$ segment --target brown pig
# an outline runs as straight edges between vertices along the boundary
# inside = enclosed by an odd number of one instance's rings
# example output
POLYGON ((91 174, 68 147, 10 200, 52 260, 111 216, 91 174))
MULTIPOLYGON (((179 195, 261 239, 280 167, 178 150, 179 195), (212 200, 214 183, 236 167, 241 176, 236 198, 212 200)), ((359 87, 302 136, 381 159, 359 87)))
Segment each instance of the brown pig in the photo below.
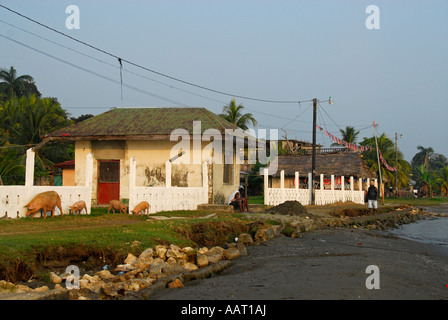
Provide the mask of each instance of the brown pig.
POLYGON ((25 207, 29 208, 26 216, 31 216, 33 217, 36 212, 42 209, 44 220, 46 217, 46 212, 51 210, 53 218, 55 212, 55 208, 58 207, 60 211, 61 215, 62 215, 61 201, 58 193, 54 191, 48 191, 46 192, 40 193, 33 198, 25 207))
POLYGON ((150 206, 148 202, 144 201, 141 201, 131 212, 135 215, 140 215, 141 212, 144 215, 149 213, 149 210, 150 206))
POLYGON ((120 214, 123 210, 123 213, 127 213, 127 208, 121 201, 117 200, 112 200, 111 199, 109 208, 108 212, 109 214, 111 209, 112 209, 114 214, 115 214, 115 210, 119 210, 120 214))
POLYGON ((86 214, 88 214, 87 209, 87 207, 85 201, 81 200, 73 204, 74 205, 70 207, 73 214, 80 214, 83 209, 84 209, 86 214))

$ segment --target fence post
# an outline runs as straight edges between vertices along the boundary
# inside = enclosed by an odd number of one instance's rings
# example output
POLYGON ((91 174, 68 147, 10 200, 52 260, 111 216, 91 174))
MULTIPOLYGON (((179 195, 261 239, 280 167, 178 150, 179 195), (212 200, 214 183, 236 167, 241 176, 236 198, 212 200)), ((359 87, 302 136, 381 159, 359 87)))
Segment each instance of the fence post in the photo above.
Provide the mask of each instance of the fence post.
POLYGON ((266 168, 263 169, 264 177, 264 203, 265 205, 269 205, 269 201, 268 184, 269 178, 268 173, 268 169, 266 168))
POLYGON ((86 157, 86 163, 85 180, 85 184, 87 191, 87 198, 85 199, 87 208, 87 212, 91 212, 91 197, 92 193, 93 177, 93 155, 89 152, 86 157))
POLYGON ((136 176, 136 159, 137 158, 133 157, 130 159, 129 178, 129 204, 128 202, 129 208, 129 213, 135 206, 135 196, 136 176))
POLYGON ((92 187, 93 175, 93 157, 91 153, 88 153, 86 157, 86 162, 85 181, 85 186, 90 187, 92 187))
POLYGON ((341 186, 342 198, 342 202, 345 202, 345 181, 344 176, 341 176, 341 186))
POLYGON ((354 200, 354 180, 353 176, 350 176, 350 198, 353 203, 354 200))
POLYGON ((310 205, 314 204, 312 203, 313 195, 313 188, 312 173, 308 173, 308 187, 310 195, 310 205))
POLYGON ((170 188, 171 186, 171 163, 168 159, 166 162, 166 169, 165 167, 166 175, 165 180, 166 184, 166 188, 170 188))
POLYGON ((33 149, 29 148, 26 153, 27 154, 26 159, 26 169, 25 182, 25 186, 33 186, 34 184, 34 173, 35 157, 35 153, 33 149))
POLYGON ((206 161, 204 161, 202 165, 202 183, 203 191, 201 194, 201 202, 204 203, 208 203, 208 166, 207 168, 208 162, 206 161))
POLYGON ((299 172, 295 172, 295 180, 294 182, 295 186, 294 186, 296 190, 299 189, 299 172))
POLYGON ((285 196, 284 183, 284 170, 281 170, 280 175, 280 187, 281 191, 280 189, 281 197, 281 202, 282 204, 285 200, 285 196))

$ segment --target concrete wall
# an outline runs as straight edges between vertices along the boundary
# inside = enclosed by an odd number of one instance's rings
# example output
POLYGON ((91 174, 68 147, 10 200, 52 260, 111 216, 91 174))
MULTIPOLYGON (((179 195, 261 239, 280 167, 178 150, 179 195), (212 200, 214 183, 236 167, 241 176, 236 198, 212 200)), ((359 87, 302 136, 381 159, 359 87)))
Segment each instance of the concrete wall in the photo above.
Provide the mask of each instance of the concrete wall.
MULTIPOLYGON (((0 218, 20 218, 25 217, 28 211, 25 205, 29 203, 34 197, 40 193, 48 191, 54 191, 58 193, 61 200, 62 214, 69 214, 69 207, 76 202, 82 200, 86 202, 88 214, 90 214, 91 204, 92 169, 93 161, 91 156, 87 155, 84 159, 83 171, 84 175, 79 178, 79 186, 33 186, 34 174, 34 159, 35 155, 33 149, 28 149, 26 161, 26 175, 25 186, 0 186, 0 218)), ((55 214, 57 215, 61 214, 60 210, 56 207, 55 214)), ((40 216, 38 213, 34 216, 40 216)))
MULTIPOLYGON (((177 141, 76 141, 75 146, 75 184, 81 186, 84 182, 82 178, 85 174, 85 158, 88 153, 92 153, 94 159, 93 168, 92 200, 95 204, 97 199, 98 165, 98 160, 120 160, 120 199, 129 199, 129 171, 131 158, 136 158, 136 179, 135 186, 140 187, 165 187, 166 161, 172 157, 171 150, 176 148, 177 141)), ((180 158, 172 163, 171 172, 171 187, 202 187, 202 162, 207 161, 211 162, 213 153, 203 149, 209 145, 210 141, 205 141, 201 144, 201 150, 194 151, 192 147, 189 152, 190 164, 179 163, 180 158), (193 164, 198 158, 201 163, 193 164)), ((223 183, 224 164, 211 164, 212 168, 209 173, 212 184, 209 188, 209 199, 213 199, 214 194, 222 193, 226 198, 238 188, 240 176, 240 164, 233 164, 233 178, 231 183, 223 183)), ((188 154, 185 154, 183 160, 187 160, 188 154)))

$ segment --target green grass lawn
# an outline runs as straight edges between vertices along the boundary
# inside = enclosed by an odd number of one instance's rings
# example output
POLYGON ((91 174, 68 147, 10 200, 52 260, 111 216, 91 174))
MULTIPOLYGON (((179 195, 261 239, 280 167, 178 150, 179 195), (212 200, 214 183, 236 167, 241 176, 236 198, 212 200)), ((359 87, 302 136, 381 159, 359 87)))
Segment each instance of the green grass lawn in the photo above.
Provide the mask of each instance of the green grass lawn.
POLYGON ((205 244, 210 245, 224 244, 240 234, 249 222, 244 216, 228 213, 227 215, 221 214, 216 218, 212 219, 200 218, 211 213, 204 211, 185 211, 161 212, 156 215, 183 217, 187 219, 155 220, 150 220, 145 216, 135 216, 127 214, 107 214, 107 208, 92 208, 92 213, 88 215, 68 215, 43 218, 26 218, 6 220, 0 220, 0 280, 5 278, 14 279, 11 275, 11 270, 20 269, 26 269, 28 276, 37 272, 38 267, 47 260, 66 261, 67 265, 81 259, 84 263, 88 260, 97 268, 103 263, 116 264, 121 263, 129 252, 137 255, 147 248, 160 244, 174 244, 182 247, 189 246, 195 248, 205 244))
POLYGON ((250 196, 249 199, 249 204, 264 204, 264 196, 250 196))
MULTIPOLYGON (((414 199, 416 198, 394 197, 385 197, 385 203, 388 204, 405 204, 413 206, 423 206, 434 205, 447 204, 448 202, 448 198, 435 197, 431 198, 420 198, 414 199)), ((380 204, 381 202, 382 204, 382 199, 378 199, 380 204)))
MULTIPOLYGON (((137 255, 146 248, 153 247, 158 244, 175 244, 181 246, 199 247, 204 245, 221 245, 242 233, 250 222, 250 215, 229 212, 219 213, 217 218, 209 219, 201 218, 213 212, 205 211, 183 211, 161 212, 153 216, 182 217, 186 219, 156 220, 150 219, 146 216, 135 216, 127 214, 107 214, 107 208, 92 208, 92 213, 88 215, 68 215, 43 218, 28 218, 0 220, 0 280, 5 279, 5 275, 11 275, 11 270, 30 269, 29 274, 34 275, 36 265, 41 264, 47 260, 55 260, 70 264, 71 259, 95 260, 93 264, 97 267, 102 263, 122 263, 129 251, 137 255)), ((448 203, 448 199, 438 198, 417 199, 409 198, 386 198, 384 207, 404 204, 413 205, 434 205, 448 203)), ((310 213, 319 212, 323 214, 331 214, 334 210, 363 208, 367 206, 350 203, 325 206, 306 206, 310 213)), ((262 197, 250 197, 251 204, 258 204, 263 203, 262 197)), ((380 208, 382 204, 380 199, 380 208)))

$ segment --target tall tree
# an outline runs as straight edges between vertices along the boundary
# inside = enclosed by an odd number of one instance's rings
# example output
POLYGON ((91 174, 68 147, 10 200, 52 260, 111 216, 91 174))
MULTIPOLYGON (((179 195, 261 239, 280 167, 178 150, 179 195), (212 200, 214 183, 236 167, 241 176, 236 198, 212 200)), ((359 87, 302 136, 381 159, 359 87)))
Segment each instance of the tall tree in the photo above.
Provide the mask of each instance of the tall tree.
POLYGON ((9 70, 4 68, 0 69, 0 80, 2 80, 0 83, 0 92, 7 98, 21 97, 27 95, 34 94, 39 97, 40 93, 34 83, 33 77, 29 75, 25 75, 17 76, 17 72, 15 68, 11 66, 9 70))
POLYGON ((78 123, 82 121, 86 120, 94 116, 91 114, 82 114, 81 116, 75 117, 71 117, 70 119, 75 122, 73 123, 78 123))
POLYGON ((416 185, 423 195, 428 196, 432 195, 432 189, 435 185, 436 180, 434 178, 432 173, 428 170, 424 164, 422 164, 414 170, 414 174, 413 176, 416 182, 416 185))
POLYGON ((439 192, 444 195, 446 190, 446 184, 444 184, 444 171, 448 165, 448 160, 443 154, 435 153, 432 147, 417 146, 418 151, 414 156, 412 160, 412 175, 417 187, 427 196, 433 191, 439 192))
MULTIPOLYGON (((17 158, 24 156, 28 148, 32 147, 41 142, 44 135, 48 133, 72 124, 72 121, 68 119, 68 115, 66 111, 62 109, 56 99, 52 98, 48 98, 40 99, 33 95, 8 100, 0 103, 0 142, 9 148, 14 148, 17 158)), ((50 143, 36 152, 36 170, 44 174, 51 169, 54 163, 68 160, 73 158, 73 149, 61 143, 50 143)))
MULTIPOLYGON (((390 186, 395 186, 395 172, 390 171, 382 165, 380 160, 380 169, 378 166, 378 159, 377 155, 375 137, 365 138, 360 144, 364 146, 371 146, 372 150, 363 152, 363 158, 371 171, 379 173, 379 169, 381 170, 381 175, 384 183, 390 186)), ((396 160, 396 154, 395 145, 392 140, 391 141, 384 132, 381 136, 377 137, 378 147, 383 157, 390 166, 395 168, 397 163, 396 160)), ((409 163, 403 159, 403 154, 399 149, 397 153, 398 163, 398 187, 406 187, 409 185, 411 168, 409 163)))
MULTIPOLYGON (((356 131, 354 127, 350 126, 346 126, 345 130, 341 129, 340 128, 340 132, 342 136, 342 140, 343 140, 349 143, 354 144, 357 142, 357 137, 359 133, 359 131, 356 131)), ((339 146, 339 144, 333 142, 331 146, 339 146)))
POLYGON ((434 151, 432 147, 425 148, 425 147, 419 145, 417 148, 420 152, 416 153, 411 161, 412 166, 418 167, 423 164, 426 168, 428 171, 429 169, 429 163, 430 159, 434 153, 434 151))
POLYGON ((436 180, 436 181, 439 186, 441 190, 441 194, 445 196, 448 196, 448 166, 444 167, 446 168, 441 168, 439 172, 439 174, 436 180))
POLYGON ((234 124, 244 130, 247 130, 250 123, 255 127, 258 123, 251 113, 243 113, 244 106, 242 104, 236 105, 235 99, 233 99, 229 104, 224 106, 222 112, 219 116, 234 124))
POLYGON ((24 157, 18 157, 15 149, 2 145, 2 149, 0 149, 0 185, 5 184, 5 185, 12 184, 16 184, 16 182, 20 181, 22 176, 25 171, 25 166, 23 165, 24 157))

